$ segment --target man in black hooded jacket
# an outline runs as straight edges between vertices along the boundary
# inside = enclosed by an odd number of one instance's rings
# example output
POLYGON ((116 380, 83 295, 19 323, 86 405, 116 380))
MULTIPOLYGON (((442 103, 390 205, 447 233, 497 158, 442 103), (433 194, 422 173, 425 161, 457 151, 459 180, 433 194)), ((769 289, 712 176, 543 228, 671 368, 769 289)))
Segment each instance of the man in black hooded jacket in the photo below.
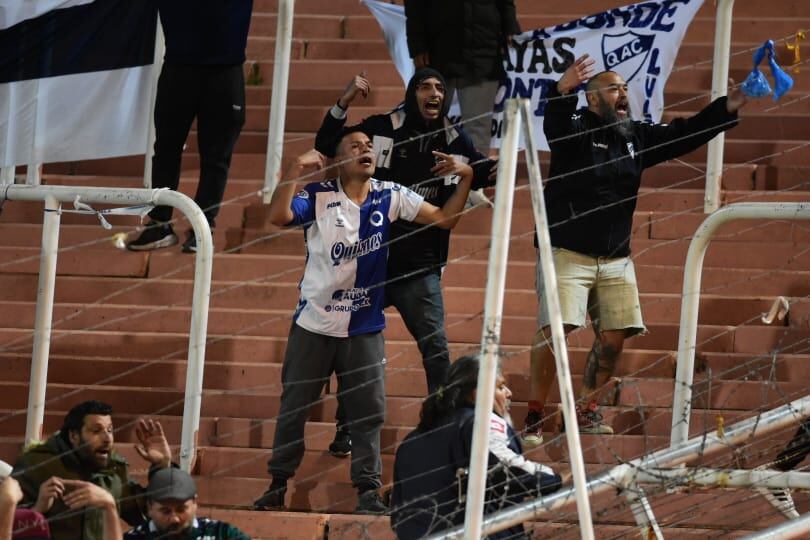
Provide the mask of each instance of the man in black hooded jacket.
MULTIPOLYGON (((375 178, 386 181, 394 181, 419 193, 427 202, 441 207, 456 189, 459 177, 434 177, 430 170, 436 165, 433 151, 443 152, 471 165, 474 171, 473 190, 489 185, 489 176, 493 163, 478 152, 467 134, 458 126, 453 126, 447 115, 449 104, 445 98, 445 88, 443 76, 435 69, 425 68, 417 71, 408 83, 404 102, 388 113, 369 116, 360 122, 360 129, 372 139, 377 160, 375 178)), ((427 380, 428 392, 433 393, 443 382, 450 363, 444 324, 444 309, 440 283, 442 268, 446 263, 449 245, 450 230, 397 222, 392 224, 386 287, 386 303, 396 307, 409 331, 416 340, 422 357, 427 380)), ((368 80, 358 75, 350 83, 344 94, 325 116, 315 140, 315 150, 334 158, 336 142, 346 123, 346 111, 357 95, 368 93, 368 80)), ((338 407, 338 431, 329 451, 336 456, 345 458, 351 451, 349 428, 342 425, 342 413, 338 407)))

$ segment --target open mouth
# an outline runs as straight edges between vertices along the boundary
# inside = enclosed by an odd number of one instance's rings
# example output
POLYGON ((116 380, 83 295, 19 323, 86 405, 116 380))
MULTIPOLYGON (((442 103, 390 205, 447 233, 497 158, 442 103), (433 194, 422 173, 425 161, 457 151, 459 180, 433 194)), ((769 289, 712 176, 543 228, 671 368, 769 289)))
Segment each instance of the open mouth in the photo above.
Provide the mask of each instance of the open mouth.
POLYGON ((425 110, 429 112, 435 113, 439 113, 441 109, 441 101, 437 98, 430 98, 425 103, 425 110))
POLYGON ((369 155, 364 155, 357 159, 359 164, 365 166, 369 166, 373 165, 373 156, 369 155))
POLYGON ((628 103, 625 101, 621 101, 616 104, 616 110, 617 114, 621 115, 626 117, 628 114, 628 103))

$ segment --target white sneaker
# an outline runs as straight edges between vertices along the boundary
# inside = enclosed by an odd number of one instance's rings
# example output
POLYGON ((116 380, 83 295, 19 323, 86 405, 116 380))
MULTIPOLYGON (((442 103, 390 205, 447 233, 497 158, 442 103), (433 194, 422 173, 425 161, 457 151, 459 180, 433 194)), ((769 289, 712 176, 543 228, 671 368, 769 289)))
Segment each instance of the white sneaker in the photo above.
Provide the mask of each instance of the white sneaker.
POLYGON ((801 517, 797 511, 793 500, 789 490, 782 488, 755 487, 755 491, 761 495, 778 511, 788 519, 795 519, 801 517))

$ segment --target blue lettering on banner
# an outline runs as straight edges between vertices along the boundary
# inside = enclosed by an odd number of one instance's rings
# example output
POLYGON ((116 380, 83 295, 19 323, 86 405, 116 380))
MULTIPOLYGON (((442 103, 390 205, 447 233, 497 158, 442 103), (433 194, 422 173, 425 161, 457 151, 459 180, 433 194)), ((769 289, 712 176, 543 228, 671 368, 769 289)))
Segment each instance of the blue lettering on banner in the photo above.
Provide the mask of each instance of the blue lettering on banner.
MULTIPOLYGON (((535 117, 544 117, 548 91, 581 52, 579 48, 587 46, 579 41, 596 39, 594 44, 597 48, 600 37, 593 36, 593 31, 601 34, 601 51, 604 68, 618 72, 627 82, 632 82, 638 90, 642 90, 643 104, 639 112, 648 122, 653 120, 652 102, 654 97, 661 89, 657 82, 668 53, 658 38, 675 31, 679 13, 696 5, 696 0, 664 0, 640 2, 585 16, 573 21, 542 29, 537 29, 511 42, 504 64, 507 77, 497 93, 494 105, 494 113, 503 113, 505 99, 526 98, 532 100, 535 117), (588 29, 588 35, 583 35, 581 29, 588 29)), ((491 135, 498 138, 502 136, 503 120, 499 117, 492 117, 491 135)))
POLYGON ((619 27, 646 28, 658 32, 671 32, 674 28, 674 23, 670 20, 676 13, 679 7, 689 5, 693 0, 668 0, 659 3, 653 2, 642 3, 611 9, 604 12, 586 16, 579 19, 555 26, 551 34, 546 29, 533 31, 533 39, 551 38, 555 34, 573 31, 579 27, 595 30, 619 27))
POLYGON ((627 81, 632 80, 646 61, 655 39, 654 35, 642 35, 632 31, 616 35, 607 34, 602 37, 602 53, 605 69, 617 71, 618 66, 622 66, 620 72, 627 81))
POLYGON ((662 72, 659 63, 659 48, 654 48, 652 52, 650 61, 648 65, 647 74, 644 87, 645 93, 645 99, 642 112, 645 120, 651 122, 653 121, 652 113, 650 110, 650 105, 657 81, 657 77, 662 72))

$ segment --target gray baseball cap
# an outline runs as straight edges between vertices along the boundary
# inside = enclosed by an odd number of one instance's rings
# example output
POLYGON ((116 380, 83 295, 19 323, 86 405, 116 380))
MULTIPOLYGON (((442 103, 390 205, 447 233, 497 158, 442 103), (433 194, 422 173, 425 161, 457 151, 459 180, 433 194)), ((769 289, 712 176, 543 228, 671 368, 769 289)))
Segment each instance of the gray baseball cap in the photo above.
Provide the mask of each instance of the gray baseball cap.
POLYGON ((187 473, 177 468, 171 467, 156 471, 149 480, 147 491, 147 497, 151 500, 158 501, 171 500, 184 501, 195 498, 197 493, 196 485, 192 477, 187 473))

